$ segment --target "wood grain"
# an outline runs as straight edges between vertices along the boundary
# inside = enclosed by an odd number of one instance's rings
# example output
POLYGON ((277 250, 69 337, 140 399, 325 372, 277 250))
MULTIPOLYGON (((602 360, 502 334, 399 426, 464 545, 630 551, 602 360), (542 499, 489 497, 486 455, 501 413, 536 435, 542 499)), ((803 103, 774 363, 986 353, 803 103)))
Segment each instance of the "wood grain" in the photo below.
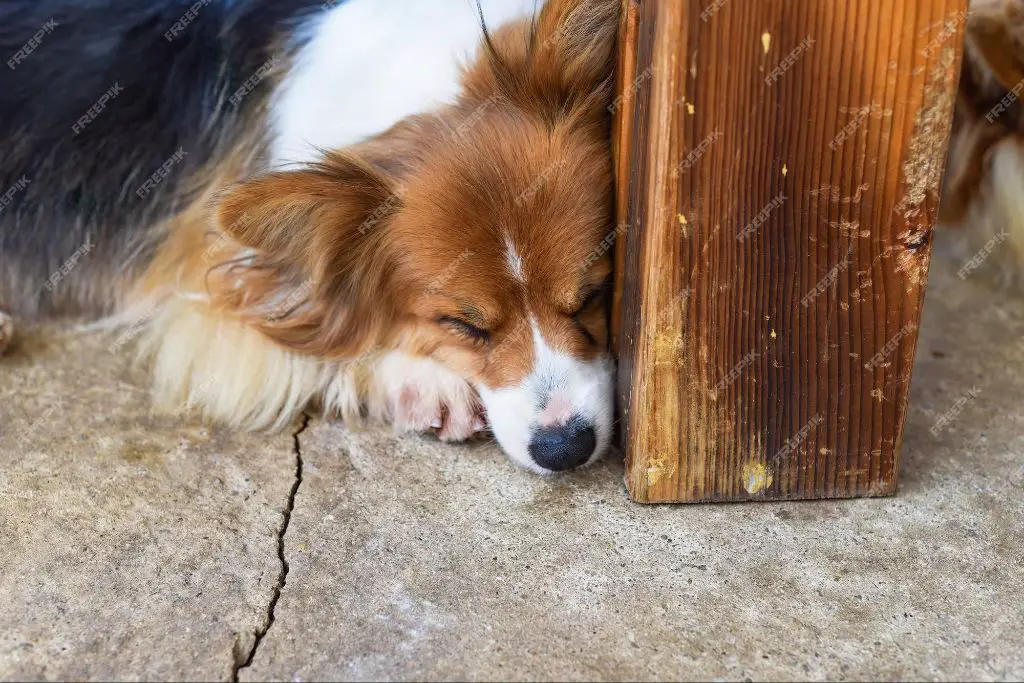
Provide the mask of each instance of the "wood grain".
POLYGON ((816 498, 885 495, 895 492, 910 378, 961 55, 967 0, 624 0, 619 101, 629 103, 616 113, 616 156, 620 221, 630 226, 617 251, 618 281, 612 323, 620 358, 619 387, 622 444, 627 456, 626 484, 633 498, 641 502, 816 498))

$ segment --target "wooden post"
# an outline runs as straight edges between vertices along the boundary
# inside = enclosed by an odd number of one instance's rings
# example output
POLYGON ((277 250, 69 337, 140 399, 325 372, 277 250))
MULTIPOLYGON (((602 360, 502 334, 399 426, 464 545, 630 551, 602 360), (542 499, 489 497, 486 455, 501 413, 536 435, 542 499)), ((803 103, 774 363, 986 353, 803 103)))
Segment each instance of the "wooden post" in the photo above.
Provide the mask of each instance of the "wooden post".
POLYGON ((616 132, 619 220, 628 224, 627 238, 617 248, 618 281, 612 321, 620 359, 619 394, 627 489, 640 502, 769 500, 887 495, 896 490, 902 429, 960 63, 968 0, 624 0, 616 132))

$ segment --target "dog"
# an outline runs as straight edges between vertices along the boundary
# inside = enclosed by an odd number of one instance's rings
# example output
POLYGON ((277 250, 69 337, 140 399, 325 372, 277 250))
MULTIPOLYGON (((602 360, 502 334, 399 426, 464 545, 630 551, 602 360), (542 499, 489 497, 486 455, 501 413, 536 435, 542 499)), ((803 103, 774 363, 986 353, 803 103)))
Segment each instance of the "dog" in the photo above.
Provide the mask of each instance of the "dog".
POLYGON ((957 233, 963 264, 957 273, 962 279, 983 274, 1000 286, 1020 289, 1024 267, 1024 110, 1019 99, 1024 95, 1024 0, 973 0, 966 18, 965 48, 939 218, 940 225, 957 233))
POLYGON ((380 419, 401 432, 434 431, 442 440, 466 440, 486 428, 514 463, 543 474, 592 464, 606 452, 612 437, 614 365, 608 351, 612 179, 610 134, 619 0, 292 0, 93 1, 11 0, 0 6, 0 129, 4 134, 0 193, 0 335, 9 339, 13 324, 60 316, 88 317, 116 330, 115 351, 137 348, 151 364, 157 406, 195 408, 209 419, 248 429, 279 429, 310 408, 351 422, 380 419))

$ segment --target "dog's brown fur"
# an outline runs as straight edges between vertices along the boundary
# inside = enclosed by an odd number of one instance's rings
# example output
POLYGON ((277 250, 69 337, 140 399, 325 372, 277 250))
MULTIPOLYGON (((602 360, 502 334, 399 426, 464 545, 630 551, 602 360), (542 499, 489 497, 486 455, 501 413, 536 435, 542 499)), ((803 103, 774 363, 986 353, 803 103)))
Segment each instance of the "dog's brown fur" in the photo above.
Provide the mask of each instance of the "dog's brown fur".
MULTIPOLYGON (((497 388, 520 381, 534 363, 529 314, 557 350, 586 360, 607 349, 607 323, 604 290, 611 269, 609 257, 598 249, 611 225, 610 115, 618 0, 551 0, 533 22, 515 22, 489 36, 482 56, 465 70, 463 94, 456 103, 437 112, 411 117, 371 141, 327 153, 319 163, 302 169, 261 175, 219 191, 212 183, 205 196, 171 223, 169 237, 127 299, 130 315, 145 322, 142 349, 155 360, 157 393, 168 406, 197 405, 214 418, 253 427, 283 424, 313 399, 352 419, 369 402, 375 394, 372 366, 385 350, 436 360, 459 377, 497 388), (509 248, 520 256, 525 278, 520 282, 507 264, 509 248)), ((221 180, 238 178, 245 165, 230 158, 217 174, 221 180)))

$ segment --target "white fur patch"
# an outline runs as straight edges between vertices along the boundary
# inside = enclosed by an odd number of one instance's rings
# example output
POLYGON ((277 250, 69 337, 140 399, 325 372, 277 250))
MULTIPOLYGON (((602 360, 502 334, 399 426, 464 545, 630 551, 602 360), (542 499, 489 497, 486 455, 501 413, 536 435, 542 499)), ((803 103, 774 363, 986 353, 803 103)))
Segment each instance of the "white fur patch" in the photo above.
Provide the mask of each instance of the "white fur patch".
POLYGON ((370 420, 389 423, 399 432, 436 430, 443 440, 464 440, 480 429, 478 400, 471 384, 434 360, 396 352, 379 352, 347 361, 329 363, 281 348, 258 331, 210 309, 203 302, 171 296, 154 307, 139 306, 137 311, 157 311, 153 318, 139 323, 141 355, 153 359, 155 405, 164 412, 198 412, 213 420, 250 429, 282 429, 311 404, 318 399, 327 414, 339 416, 351 426, 361 423, 364 411, 370 420))
POLYGON ((155 406, 164 411, 185 412, 195 410, 211 419, 250 429, 280 429, 290 423, 331 381, 332 368, 317 360, 290 352, 274 344, 262 334, 239 321, 210 310, 205 303, 181 297, 170 297, 153 308, 155 315, 140 324, 140 354, 153 360, 155 406))
POLYGON ((523 262, 522 258, 519 254, 510 238, 506 238, 505 244, 506 254, 506 264, 513 278, 520 283, 525 284, 525 276, 523 262))
MULTIPOLYGON (((313 35, 299 52, 292 67, 275 96, 271 110, 273 165, 316 160, 320 149, 348 146, 383 131, 410 115, 427 112, 454 100, 459 90, 459 67, 474 55, 482 37, 474 0, 349 0, 313 19, 307 30, 313 35)), ((482 0, 485 18, 492 31, 507 21, 534 13, 536 0, 482 0)))
POLYGON ((436 429, 439 437, 445 440, 465 440, 482 427, 478 408, 479 404, 475 391, 466 380, 441 364, 428 358, 415 356, 400 352, 391 352, 383 355, 374 367, 368 402, 371 416, 391 424, 396 432, 420 432, 436 429))
POLYGON ((602 357, 590 362, 581 361, 551 348, 546 342, 536 322, 532 321, 535 362, 533 370, 520 385, 494 390, 478 384, 477 389, 484 404, 493 433, 501 446, 514 462, 539 473, 550 473, 535 462, 528 451, 533 431, 539 426, 552 424, 553 411, 559 413, 558 418, 578 417, 593 425, 597 439, 595 451, 588 463, 596 462, 606 451, 611 441, 614 409, 613 398, 614 366, 610 358, 602 357))

